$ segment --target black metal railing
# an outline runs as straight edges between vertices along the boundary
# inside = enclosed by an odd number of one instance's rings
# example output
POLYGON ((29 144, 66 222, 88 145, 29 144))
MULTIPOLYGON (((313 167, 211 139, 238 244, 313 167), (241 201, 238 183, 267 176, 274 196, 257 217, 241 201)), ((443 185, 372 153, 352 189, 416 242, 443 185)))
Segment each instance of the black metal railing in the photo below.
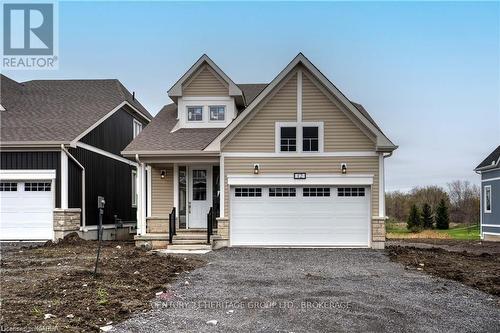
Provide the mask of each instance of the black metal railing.
POLYGON ((172 244, 174 234, 175 236, 176 234, 176 208, 174 207, 169 215, 169 244, 172 244))
POLYGON ((211 236, 213 233, 213 228, 216 216, 212 207, 211 206, 207 215, 207 243, 210 244, 211 240, 211 236))

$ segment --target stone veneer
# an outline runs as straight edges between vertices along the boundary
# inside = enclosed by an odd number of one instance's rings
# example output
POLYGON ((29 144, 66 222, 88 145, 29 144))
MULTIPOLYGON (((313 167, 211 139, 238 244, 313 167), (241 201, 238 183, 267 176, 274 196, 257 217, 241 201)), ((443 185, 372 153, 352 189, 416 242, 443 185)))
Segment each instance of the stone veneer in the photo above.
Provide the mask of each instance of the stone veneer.
POLYGON ((374 249, 384 249, 386 236, 385 235, 385 223, 386 217, 372 217, 372 243, 371 247, 374 249))
POLYGON ((54 239, 56 240, 64 238, 68 234, 72 232, 79 232, 80 228, 81 214, 81 208, 72 208, 66 209, 56 208, 53 212, 53 221, 54 239))

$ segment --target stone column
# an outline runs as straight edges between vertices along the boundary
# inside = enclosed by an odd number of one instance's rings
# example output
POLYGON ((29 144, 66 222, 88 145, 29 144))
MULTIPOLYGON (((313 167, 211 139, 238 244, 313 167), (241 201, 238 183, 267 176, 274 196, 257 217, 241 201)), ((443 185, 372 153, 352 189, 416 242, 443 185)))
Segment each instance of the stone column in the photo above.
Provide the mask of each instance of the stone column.
POLYGON ((372 246, 370 246, 374 249, 384 249, 385 245, 385 223, 386 217, 372 217, 372 246))
POLYGON ((80 228, 81 214, 81 208, 67 208, 69 209, 56 208, 53 212, 53 220, 54 240, 62 239, 68 234, 72 232, 79 232, 80 228))

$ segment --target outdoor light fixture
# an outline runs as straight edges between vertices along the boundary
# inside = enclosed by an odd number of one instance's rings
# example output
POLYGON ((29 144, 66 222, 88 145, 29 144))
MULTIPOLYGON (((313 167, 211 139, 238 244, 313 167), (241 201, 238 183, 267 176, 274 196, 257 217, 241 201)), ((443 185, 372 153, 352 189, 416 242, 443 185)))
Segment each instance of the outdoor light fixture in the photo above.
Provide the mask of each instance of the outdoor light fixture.
POLYGON ((161 170, 161 176, 160 174, 161 179, 165 179, 166 175, 166 170, 161 170))
POLYGON ((259 164, 254 164, 254 168, 253 173, 257 175, 258 173, 259 175, 259 164))
POLYGON ((341 172, 342 174, 346 174, 347 172, 347 164, 345 163, 341 163, 341 172))

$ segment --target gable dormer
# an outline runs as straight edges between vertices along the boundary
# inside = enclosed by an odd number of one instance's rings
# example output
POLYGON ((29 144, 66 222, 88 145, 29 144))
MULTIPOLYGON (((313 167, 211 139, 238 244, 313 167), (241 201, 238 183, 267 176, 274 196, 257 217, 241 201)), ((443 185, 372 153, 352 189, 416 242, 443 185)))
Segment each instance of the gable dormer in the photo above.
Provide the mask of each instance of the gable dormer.
POLYGON ((174 129, 185 128, 225 128, 237 115, 239 110, 245 106, 245 103, 242 91, 207 55, 203 55, 176 83, 168 92, 169 96, 177 105, 177 115, 178 123, 174 129))

